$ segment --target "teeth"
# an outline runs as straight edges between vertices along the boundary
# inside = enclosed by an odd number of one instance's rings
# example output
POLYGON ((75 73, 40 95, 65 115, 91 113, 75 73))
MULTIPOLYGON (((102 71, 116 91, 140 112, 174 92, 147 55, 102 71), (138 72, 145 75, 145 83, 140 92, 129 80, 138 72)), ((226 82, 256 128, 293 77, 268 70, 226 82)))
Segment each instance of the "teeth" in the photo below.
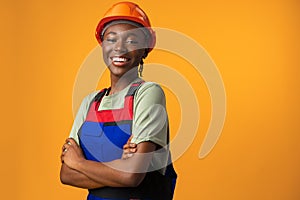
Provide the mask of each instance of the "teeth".
POLYGON ((127 58, 121 57, 114 57, 111 59, 115 62, 126 62, 127 60, 127 58))

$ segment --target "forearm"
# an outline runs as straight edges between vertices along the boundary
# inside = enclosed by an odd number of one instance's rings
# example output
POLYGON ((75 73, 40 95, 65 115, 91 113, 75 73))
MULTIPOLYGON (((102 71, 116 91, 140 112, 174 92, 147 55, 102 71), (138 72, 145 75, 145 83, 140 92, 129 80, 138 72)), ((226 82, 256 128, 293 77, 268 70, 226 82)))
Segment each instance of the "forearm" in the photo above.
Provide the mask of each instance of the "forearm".
POLYGON ((60 175, 60 179, 63 184, 69 185, 81 188, 90 189, 97 188, 105 186, 104 185, 91 179, 84 174, 81 173, 75 170, 70 168, 66 165, 63 163, 61 166, 60 175))
POLYGON ((156 147, 151 143, 145 143, 140 146, 139 151, 144 153, 137 153, 132 157, 126 160, 122 159, 118 159, 110 162, 104 163, 87 160, 83 160, 76 163, 75 170, 76 170, 84 174, 91 179, 104 185, 114 187, 135 187, 139 185, 144 178, 148 168, 151 159, 153 154, 151 153, 145 153, 148 151, 153 151, 156 147))
POLYGON ((102 184, 107 186, 114 187, 135 187, 139 185, 139 184, 143 179, 145 175, 145 173, 133 173, 135 172, 129 170, 129 167, 126 167, 126 165, 129 166, 129 162, 125 160, 115 160, 111 162, 107 163, 103 163, 87 160, 83 161, 85 162, 79 163, 76 170, 80 171, 80 173, 82 173, 92 180, 93 180, 102 184), (119 167, 122 166, 122 168, 119 167))
MULTIPOLYGON (((137 187, 144 178, 156 147, 155 143, 149 142, 144 142, 137 145, 137 151, 134 156, 125 160, 119 159, 110 162, 104 163, 88 160, 84 158, 79 148, 73 139, 67 139, 66 143, 63 148, 62 161, 71 169, 76 170, 74 171, 79 173, 81 175, 75 174, 76 178, 70 180, 64 181, 68 184, 73 185, 79 187, 90 188, 94 187, 94 183, 97 183, 96 186, 125 187, 137 187), (91 185, 90 184, 89 179, 95 182, 91 185), (82 181, 84 183, 78 183, 82 181)), ((70 173, 66 178, 72 176, 70 173)))

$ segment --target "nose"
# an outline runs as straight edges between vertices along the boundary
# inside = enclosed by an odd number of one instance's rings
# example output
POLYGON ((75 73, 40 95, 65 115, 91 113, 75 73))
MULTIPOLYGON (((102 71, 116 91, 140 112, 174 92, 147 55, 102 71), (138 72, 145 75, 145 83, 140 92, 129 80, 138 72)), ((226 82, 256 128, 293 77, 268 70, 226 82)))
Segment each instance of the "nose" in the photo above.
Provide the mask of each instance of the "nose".
POLYGON ((126 53, 127 51, 126 47, 123 41, 122 40, 118 40, 115 44, 114 47, 114 51, 120 53, 126 53))

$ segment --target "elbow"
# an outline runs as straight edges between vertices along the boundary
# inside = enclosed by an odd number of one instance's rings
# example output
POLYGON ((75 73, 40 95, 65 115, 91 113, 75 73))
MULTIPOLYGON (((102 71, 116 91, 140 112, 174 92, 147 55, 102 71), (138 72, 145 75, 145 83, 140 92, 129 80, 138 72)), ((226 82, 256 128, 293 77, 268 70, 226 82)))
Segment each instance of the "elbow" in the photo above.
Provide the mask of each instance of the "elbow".
POLYGON ((67 179, 65 179, 67 178, 61 175, 60 176, 60 182, 63 184, 67 185, 68 183, 67 179))
POLYGON ((64 166, 62 166, 60 172, 60 182, 63 184, 68 185, 69 183, 69 176, 68 176, 64 166))
POLYGON ((60 182, 63 184, 68 184, 68 181, 66 176, 61 172, 60 173, 60 182))

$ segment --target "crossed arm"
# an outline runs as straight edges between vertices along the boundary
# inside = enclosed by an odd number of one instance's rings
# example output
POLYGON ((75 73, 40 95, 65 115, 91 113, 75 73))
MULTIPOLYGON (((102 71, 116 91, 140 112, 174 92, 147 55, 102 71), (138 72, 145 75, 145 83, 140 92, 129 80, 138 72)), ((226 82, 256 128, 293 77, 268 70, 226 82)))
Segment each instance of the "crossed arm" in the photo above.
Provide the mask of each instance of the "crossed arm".
POLYGON ((63 146, 61 157, 62 164, 60 174, 60 179, 63 184, 71 185, 77 187, 89 189, 97 188, 106 186, 115 187, 137 187, 145 177, 146 171, 152 158, 152 153, 156 148, 156 144, 149 142, 143 142, 138 145, 127 143, 124 147, 123 159, 120 159, 104 163, 94 161, 86 160, 81 149, 73 138, 68 138, 63 146), (136 153, 133 157, 131 153, 136 153))

